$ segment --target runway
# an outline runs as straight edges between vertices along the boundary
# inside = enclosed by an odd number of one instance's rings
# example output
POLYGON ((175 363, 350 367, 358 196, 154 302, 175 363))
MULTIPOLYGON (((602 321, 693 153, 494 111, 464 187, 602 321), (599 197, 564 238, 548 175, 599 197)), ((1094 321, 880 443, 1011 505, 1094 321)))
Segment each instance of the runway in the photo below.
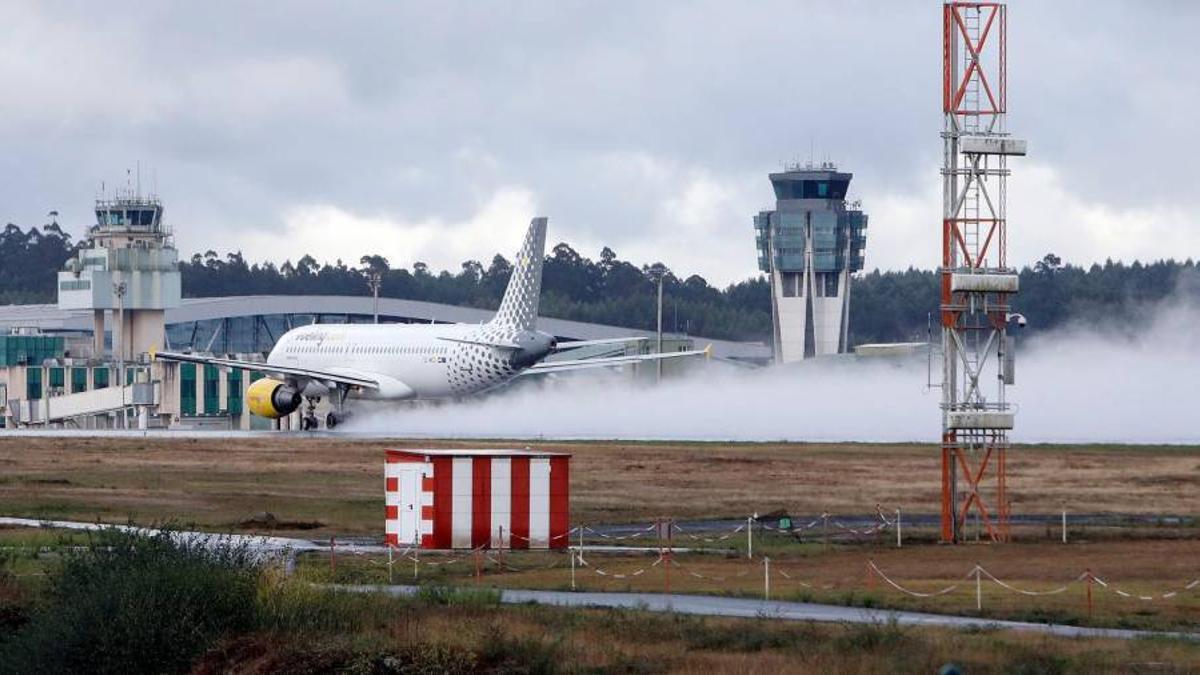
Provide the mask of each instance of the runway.
MULTIPOLYGON (((344 440, 410 440, 511 442, 515 444, 545 442, 651 442, 674 443, 834 443, 857 443, 871 440, 848 436, 776 437, 674 433, 632 433, 607 430, 589 433, 523 433, 519 430, 491 430, 474 432, 469 429, 449 425, 444 428, 419 427, 411 431, 401 429, 367 430, 356 431, 347 429, 306 431, 191 429, 102 429, 96 430, 74 429, 0 429, 0 437, 200 439, 255 438, 299 439, 322 438, 344 440)), ((1047 438, 1031 436, 1018 439, 1016 443, 1076 445, 1101 442, 1133 447, 1144 446, 1198 446, 1200 439, 1190 436, 1138 439, 1047 438)), ((915 435, 877 440, 882 443, 937 444, 936 439, 915 435)))

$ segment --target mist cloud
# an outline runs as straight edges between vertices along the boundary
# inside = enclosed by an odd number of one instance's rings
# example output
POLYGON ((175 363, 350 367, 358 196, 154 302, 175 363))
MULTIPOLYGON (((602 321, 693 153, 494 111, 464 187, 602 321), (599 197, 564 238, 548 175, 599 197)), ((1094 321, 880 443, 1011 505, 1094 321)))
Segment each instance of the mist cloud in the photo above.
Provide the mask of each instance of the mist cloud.
MULTIPOLYGON (((367 412, 347 425, 347 431, 427 437, 731 440, 736 441, 817 441, 936 442, 940 435, 939 389, 926 389, 926 363, 924 358, 899 362, 879 359, 839 359, 811 362, 795 367, 743 370, 717 364, 656 387, 638 386, 620 375, 577 376, 514 389, 454 404, 390 407, 367 412)), ((1195 419, 1200 384, 1200 306, 1174 299, 1149 312, 1144 326, 1076 326, 1040 336, 1019 347, 1017 385, 1008 391, 1018 410, 1013 442, 1152 443, 1200 443, 1200 429, 1195 419)), ((934 361, 934 380, 940 379, 940 365, 934 361)))

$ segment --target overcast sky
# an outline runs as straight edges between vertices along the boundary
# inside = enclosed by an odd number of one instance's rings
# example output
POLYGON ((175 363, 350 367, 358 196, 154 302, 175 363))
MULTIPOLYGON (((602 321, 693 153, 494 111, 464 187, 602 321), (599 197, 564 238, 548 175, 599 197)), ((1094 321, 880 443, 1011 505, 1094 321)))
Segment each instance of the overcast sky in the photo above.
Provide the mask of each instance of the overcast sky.
MULTIPOLYGON (((401 267, 420 259, 438 268, 514 252, 530 216, 549 215, 552 241, 567 241, 592 258, 604 244, 634 262, 663 261, 679 273, 699 273, 719 285, 756 273, 751 214, 773 202, 766 175, 787 160, 830 159, 855 174, 851 193, 870 215, 867 268, 934 267, 940 247, 940 2, 599 2, 17 2, 0 2, 0 163, 0 221, 39 225, 52 208, 78 237, 103 180, 112 189, 140 159, 143 187, 156 181, 182 253, 240 250, 251 260, 296 258, 307 251, 323 261, 378 253, 401 267)), ((1025 265, 1052 250, 1069 262, 1200 257, 1200 186, 1196 169, 1200 49, 1195 38, 1200 2, 1010 2, 1010 130, 1030 143, 1030 157, 1010 163, 1010 260, 1025 265)))

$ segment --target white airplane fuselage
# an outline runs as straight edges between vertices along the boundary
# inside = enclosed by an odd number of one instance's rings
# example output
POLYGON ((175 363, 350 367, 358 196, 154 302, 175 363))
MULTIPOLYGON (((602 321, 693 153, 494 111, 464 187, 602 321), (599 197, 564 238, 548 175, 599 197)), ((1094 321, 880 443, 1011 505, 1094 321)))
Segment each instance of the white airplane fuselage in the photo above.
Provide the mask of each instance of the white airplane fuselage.
POLYGON ((518 374, 521 369, 512 364, 503 349, 454 341, 479 338, 488 324, 316 324, 291 330, 283 335, 267 357, 267 364, 322 370, 349 375, 368 375, 380 381, 380 387, 352 394, 368 398, 399 400, 455 397, 480 392, 502 384, 518 374))
MULTIPOLYGON (((465 396, 492 389, 526 372, 548 372, 603 367, 646 360, 695 356, 709 353, 693 351, 579 360, 566 359, 547 364, 539 363, 561 347, 554 336, 536 330, 546 229, 546 218, 534 218, 513 264, 510 279, 494 318, 482 324, 316 324, 293 329, 282 335, 269 354, 266 363, 189 353, 161 352, 160 359, 262 373, 267 377, 252 382, 245 393, 251 413, 277 420, 304 407, 300 427, 308 431, 319 427, 314 411, 318 401, 328 395, 334 408, 326 417, 326 428, 333 428, 345 418, 344 401, 349 396, 386 400, 438 399, 465 396)), ((614 341, 601 339, 572 342, 566 349, 614 341)))

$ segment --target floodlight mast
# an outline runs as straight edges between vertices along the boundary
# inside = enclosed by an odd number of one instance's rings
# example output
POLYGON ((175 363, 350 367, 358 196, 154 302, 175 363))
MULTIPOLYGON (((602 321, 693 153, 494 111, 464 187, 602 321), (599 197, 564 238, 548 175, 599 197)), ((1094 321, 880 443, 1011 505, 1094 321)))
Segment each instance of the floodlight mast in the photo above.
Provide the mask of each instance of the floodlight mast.
POLYGON ((1015 415, 1004 394, 1013 381, 1012 340, 1006 331, 1011 312, 1010 299, 1018 291, 1018 278, 1007 262, 1006 191, 1007 155, 1024 156, 1026 143, 1011 138, 1006 130, 1007 80, 1006 6, 1001 2, 951 2, 943 4, 943 205, 940 306, 942 367, 941 540, 949 544, 963 540, 963 526, 973 510, 979 527, 994 542, 1009 539, 1009 503, 1006 491, 1006 456, 1015 415))

